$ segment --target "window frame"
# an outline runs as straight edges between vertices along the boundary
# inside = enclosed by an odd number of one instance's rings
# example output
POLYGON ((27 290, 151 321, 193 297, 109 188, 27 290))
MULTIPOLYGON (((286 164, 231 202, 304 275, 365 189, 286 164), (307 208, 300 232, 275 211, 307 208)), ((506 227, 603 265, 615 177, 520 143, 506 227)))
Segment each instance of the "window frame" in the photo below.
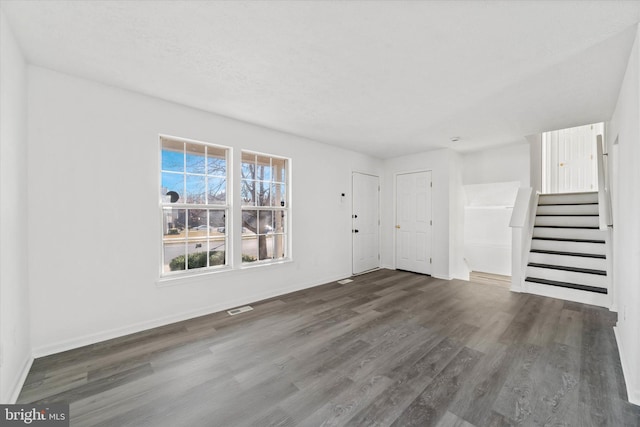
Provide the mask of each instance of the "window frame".
MULTIPOLYGON (((219 273, 287 263, 292 261, 292 210, 291 181, 292 159, 288 157, 260 152, 252 150, 238 149, 239 154, 236 158, 233 147, 220 144, 163 134, 158 134, 158 184, 157 188, 160 224, 159 249, 159 285, 167 285, 191 282, 189 278, 193 279, 202 276, 219 273), (185 247, 185 270, 165 271, 165 243, 172 240, 166 238, 165 210, 169 208, 176 209, 201 209, 209 211, 224 210, 224 223, 225 261, 223 265, 214 265, 198 268, 188 269, 189 247, 185 247), (208 177, 205 181, 205 198, 207 203, 187 203, 187 175, 198 175, 189 173, 186 160, 187 150, 184 145, 185 159, 182 172, 175 172, 184 176, 183 183, 184 200, 171 204, 162 194, 163 173, 170 172, 163 169, 163 154, 164 144, 167 140, 185 144, 195 144, 225 151, 226 169, 226 204, 209 203, 208 188, 208 177), (264 206, 243 206, 242 193, 242 171, 243 157, 244 153, 271 159, 269 164, 273 166, 273 159, 283 160, 283 168, 282 181, 274 181, 271 177, 270 184, 284 185, 284 204, 264 206), (280 245, 283 251, 283 257, 271 258, 249 262, 242 262, 243 241, 246 236, 243 232, 243 214, 244 210, 256 210, 259 217, 261 211, 284 212, 283 233, 272 233, 283 236, 280 245)), ((176 242, 184 242, 185 246, 195 239, 189 240, 188 218, 185 222, 186 237, 176 239, 176 242)), ((217 239, 207 230, 207 236, 200 239, 209 242, 217 239)), ((207 165, 206 161, 203 175, 207 176, 207 165)), ((210 219, 207 215, 207 225, 211 227, 210 219)), ((277 248, 274 240, 274 253, 277 248)), ((255 233, 260 236, 267 233, 255 233)), ((211 250, 208 245, 206 251, 211 250)), ((276 225, 274 218, 274 231, 276 225)))
MULTIPOLYGON (((160 225, 160 250, 159 277, 161 281, 171 279, 187 277, 229 270, 233 266, 232 247, 232 234, 230 230, 233 200, 233 188, 231 184, 233 152, 231 147, 202 141, 162 134, 158 134, 159 171, 158 176, 158 190, 160 225), (225 151, 225 204, 209 203, 209 190, 208 185, 210 176, 219 180, 223 175, 208 173, 206 160, 203 173, 188 172, 187 157, 188 152, 186 144, 191 144, 225 151), (183 269, 172 271, 165 271, 165 244, 174 242, 173 238, 168 238, 165 212, 169 209, 184 211, 184 227, 185 236, 175 238, 175 243, 184 243, 183 253, 185 257, 183 269), (206 242, 205 252, 211 252, 210 243, 223 240, 225 255, 223 264, 189 269, 188 257, 190 253, 189 241, 195 244, 206 242), (167 141, 184 144, 183 149, 184 158, 182 171, 171 171, 163 169, 163 156, 164 144, 167 141), (163 175, 167 173, 183 176, 181 200, 171 203, 167 197, 162 194, 163 182, 163 175), (187 180, 189 176, 203 176, 205 184, 205 203, 187 202, 187 180), (208 213, 205 225, 206 235, 190 236, 189 211, 202 210, 208 213), (223 211, 223 216, 225 232, 220 236, 211 235, 211 218, 209 213, 213 211, 223 211)), ((210 255, 206 257, 208 265, 210 261, 210 255)), ((209 157, 205 153, 205 159, 209 157)))
MULTIPOLYGON (((271 233, 274 237, 279 235, 282 236, 282 245, 284 252, 283 257, 259 259, 259 247, 256 261, 247 262, 241 260, 241 268, 248 268, 266 265, 280 264, 284 262, 291 261, 291 208, 291 158, 252 150, 241 149, 239 157, 239 182, 240 192, 239 196, 240 224, 240 255, 244 257, 243 248, 243 242, 250 233, 244 233, 245 224, 244 217, 244 211, 256 211, 256 217, 258 222, 260 222, 260 211, 269 211, 274 213, 274 226, 275 224, 275 212, 284 212, 283 233, 271 233), (243 181, 249 180, 243 175, 244 154, 255 156, 255 163, 257 167, 259 157, 269 158, 270 179, 268 181, 270 185, 269 196, 271 199, 273 186, 277 185, 284 186, 284 198, 278 206, 271 203, 267 205, 259 205, 255 197, 255 188, 254 191, 254 203, 251 205, 245 205, 243 198, 243 181), (274 181, 273 176, 273 159, 282 160, 284 163, 282 180, 274 181)), ((262 236, 268 236, 269 233, 261 233, 256 230, 257 240, 262 236)), ((264 182, 267 180, 255 178, 255 174, 250 180, 256 182, 264 182)), ((277 251, 274 247, 273 252, 277 251)))

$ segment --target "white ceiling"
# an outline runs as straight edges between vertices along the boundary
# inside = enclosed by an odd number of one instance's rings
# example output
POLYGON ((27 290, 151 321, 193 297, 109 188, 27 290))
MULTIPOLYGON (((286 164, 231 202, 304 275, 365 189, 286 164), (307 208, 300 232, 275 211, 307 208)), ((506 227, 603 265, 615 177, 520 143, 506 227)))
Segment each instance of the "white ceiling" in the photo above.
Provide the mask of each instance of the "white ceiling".
POLYGON ((384 158, 448 146, 463 151, 523 141, 524 135, 610 119, 615 104, 640 15, 639 1, 424 1, 272 1, 268 2, 222 1, 2 1, 1 6, 29 62, 42 66, 384 158), (462 138, 455 144, 448 141, 453 135, 462 138))

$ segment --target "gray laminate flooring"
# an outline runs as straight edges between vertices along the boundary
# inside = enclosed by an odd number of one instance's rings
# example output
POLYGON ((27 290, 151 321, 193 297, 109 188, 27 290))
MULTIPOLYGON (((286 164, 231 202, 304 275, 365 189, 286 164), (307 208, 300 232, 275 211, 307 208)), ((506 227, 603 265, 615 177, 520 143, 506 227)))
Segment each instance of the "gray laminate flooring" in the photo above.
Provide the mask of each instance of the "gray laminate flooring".
POLYGON ((18 402, 70 402, 72 426, 317 426, 639 426, 640 408, 628 403, 614 334, 615 314, 601 308, 532 295, 512 293, 502 287, 459 281, 446 281, 406 272, 382 270, 355 277, 349 285, 332 283, 253 304, 254 310, 234 317, 220 312, 35 360, 18 402))

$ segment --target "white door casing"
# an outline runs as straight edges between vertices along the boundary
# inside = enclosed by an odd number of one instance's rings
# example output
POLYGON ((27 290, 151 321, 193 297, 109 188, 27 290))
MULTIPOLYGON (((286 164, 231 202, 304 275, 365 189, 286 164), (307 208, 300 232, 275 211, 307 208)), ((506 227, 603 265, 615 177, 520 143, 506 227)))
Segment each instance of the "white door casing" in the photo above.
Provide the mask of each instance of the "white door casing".
POLYGON ((379 177, 361 173, 354 172, 352 176, 352 258, 352 265, 353 275, 379 268, 379 177))
POLYGON ((432 226, 432 187, 431 170, 421 172, 403 173, 396 175, 396 268, 404 270, 426 274, 431 274, 432 226))

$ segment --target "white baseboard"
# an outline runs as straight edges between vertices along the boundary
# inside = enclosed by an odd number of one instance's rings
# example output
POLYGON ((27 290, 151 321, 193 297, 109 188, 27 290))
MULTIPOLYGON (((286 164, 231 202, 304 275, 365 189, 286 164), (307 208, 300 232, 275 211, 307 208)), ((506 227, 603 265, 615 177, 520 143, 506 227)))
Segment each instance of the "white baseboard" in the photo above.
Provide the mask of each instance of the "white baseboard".
POLYGON ((19 375, 11 389, 8 403, 12 404, 16 403, 32 365, 34 360, 34 357, 28 357, 25 361, 19 375))
POLYGON ((38 358, 116 338, 150 329, 226 310, 266 299, 309 288, 333 282, 351 276, 349 272, 319 280, 311 281, 256 294, 252 296, 229 301, 178 314, 163 317, 133 324, 125 327, 117 328, 91 334, 38 347, 33 349, 33 357, 38 358))
POLYGON ((626 386, 627 394, 629 402, 636 405, 640 405, 640 384, 635 385, 630 382, 631 378, 631 373, 628 367, 629 367, 628 362, 625 358, 625 354, 622 341, 620 338, 617 327, 613 327, 613 329, 616 340, 621 361, 622 368, 626 386))

